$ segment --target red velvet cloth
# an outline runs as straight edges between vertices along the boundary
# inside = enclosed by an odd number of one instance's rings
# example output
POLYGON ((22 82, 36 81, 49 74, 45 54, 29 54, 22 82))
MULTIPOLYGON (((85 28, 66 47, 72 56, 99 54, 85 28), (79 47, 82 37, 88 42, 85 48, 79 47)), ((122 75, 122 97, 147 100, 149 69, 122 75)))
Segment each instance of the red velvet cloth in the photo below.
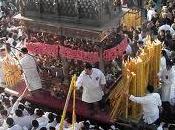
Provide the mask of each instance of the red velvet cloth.
MULTIPOLYGON (((24 99, 33 103, 48 107, 57 110, 63 110, 65 102, 65 100, 55 98, 49 94, 51 93, 45 90, 41 90, 43 91, 39 91, 37 95, 36 93, 35 96, 31 96, 29 92, 26 92, 24 99)), ((104 112, 97 112, 99 113, 93 116, 90 114, 90 110, 88 108, 87 104, 85 103, 80 100, 76 100, 76 113, 77 115, 87 119, 98 121, 98 122, 103 123, 111 124, 109 114, 104 112)), ((20 96, 24 90, 26 86, 24 82, 20 82, 13 90, 18 91, 20 96)), ((70 100, 68 110, 68 112, 72 112, 72 100, 70 100)))

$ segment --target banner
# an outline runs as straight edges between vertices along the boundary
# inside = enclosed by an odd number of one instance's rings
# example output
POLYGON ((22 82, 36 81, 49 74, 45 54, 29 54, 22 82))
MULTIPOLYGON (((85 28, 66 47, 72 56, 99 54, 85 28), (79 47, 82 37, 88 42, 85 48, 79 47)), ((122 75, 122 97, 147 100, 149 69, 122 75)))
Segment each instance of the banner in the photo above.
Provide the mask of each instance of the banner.
POLYGON ((127 38, 126 38, 122 40, 120 44, 119 43, 116 47, 109 49, 105 50, 103 54, 103 57, 105 61, 111 61, 118 57, 122 57, 123 53, 125 52, 128 45, 127 38))
POLYGON ((98 52, 87 52, 79 50, 75 50, 62 46, 60 46, 60 48, 59 52, 60 56, 70 59, 79 60, 85 62, 94 63, 99 62, 99 59, 98 52))
MULTIPOLYGON (((41 43, 37 42, 38 43, 28 43, 26 46, 31 53, 35 54, 46 55, 51 56, 58 57, 58 54, 59 55, 68 59, 80 60, 81 61, 91 63, 95 63, 100 61, 99 53, 97 52, 86 52, 82 50, 74 50, 70 48, 59 45, 53 45, 41 43)), ((117 45, 117 46, 110 49, 105 50, 103 54, 103 57, 105 61, 111 61, 118 57, 122 57, 123 53, 125 52, 128 45, 127 38, 126 38, 122 40, 120 44, 117 45)))
POLYGON ((59 46, 58 45, 54 45, 46 44, 38 42, 36 43, 30 43, 32 42, 28 43, 27 44, 26 46, 30 53, 36 54, 45 55, 56 57, 58 56, 59 52, 59 46))

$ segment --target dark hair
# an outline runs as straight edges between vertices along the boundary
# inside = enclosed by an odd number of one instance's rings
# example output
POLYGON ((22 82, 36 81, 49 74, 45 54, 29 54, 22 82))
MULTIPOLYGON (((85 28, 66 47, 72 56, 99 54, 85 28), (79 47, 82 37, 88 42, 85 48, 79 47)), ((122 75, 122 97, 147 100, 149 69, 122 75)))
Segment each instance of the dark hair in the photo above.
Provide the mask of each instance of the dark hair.
POLYGON ((13 35, 13 33, 10 33, 8 35, 11 39, 13 35))
POLYGON ((8 114, 7 110, 2 110, 1 112, 0 110, 0 114, 3 116, 8 116, 8 114))
POLYGON ((35 114, 34 113, 34 108, 33 108, 29 107, 31 108, 27 108, 28 113, 31 115, 35 114))
POLYGON ((53 122, 54 120, 54 115, 51 113, 48 114, 49 123, 53 122))
POLYGON ((12 100, 11 101, 13 105, 17 100, 18 98, 16 96, 12 96, 12 100))
POLYGON ((49 127, 49 130, 56 130, 56 128, 54 127, 49 127))
POLYGON ((167 54, 165 50, 162 50, 161 53, 164 57, 167 57, 167 54))
POLYGON ((147 88, 148 92, 153 93, 154 91, 154 87, 152 85, 148 85, 147 88))
POLYGON ((170 130, 175 130, 175 126, 173 125, 171 125, 167 128, 170 130))
POLYGON ((41 130, 47 130, 47 128, 46 127, 42 127, 42 128, 39 129, 41 130))
POLYGON ((7 117, 6 122, 8 125, 10 127, 14 125, 14 120, 12 118, 8 118, 7 117))
POLYGON ((32 122, 32 126, 35 127, 39 127, 39 124, 37 120, 33 120, 32 122))
POLYGON ((92 69, 92 65, 90 63, 86 63, 85 65, 85 69, 90 69, 91 70, 92 69))
POLYGON ((90 124, 88 124, 90 123, 86 121, 82 124, 84 125, 84 129, 87 129, 85 130, 89 129, 90 124))
POLYGON ((56 122, 59 123, 61 119, 61 116, 58 116, 57 114, 56 118, 56 122))
POLYGON ((7 106, 11 106, 10 101, 8 98, 4 98, 4 104, 7 106))
POLYGON ((0 111, 4 110, 4 107, 1 103, 0 106, 0 111))
POLYGON ((21 52, 24 54, 27 54, 28 53, 28 49, 26 48, 21 48, 21 52))
POLYGON ((143 45, 144 42, 142 41, 138 41, 139 46, 140 45, 143 45))
POLYGON ((22 110, 22 112, 25 108, 26 107, 22 104, 19 104, 18 109, 22 110))
POLYGON ((68 115, 65 120, 69 123, 72 123, 72 117, 71 119, 68 115))
POLYGON ((15 115, 19 117, 22 117, 23 115, 22 110, 18 109, 15 111, 15 115))
POLYGON ((36 111, 36 115, 40 117, 44 115, 44 114, 43 110, 40 109, 36 111))

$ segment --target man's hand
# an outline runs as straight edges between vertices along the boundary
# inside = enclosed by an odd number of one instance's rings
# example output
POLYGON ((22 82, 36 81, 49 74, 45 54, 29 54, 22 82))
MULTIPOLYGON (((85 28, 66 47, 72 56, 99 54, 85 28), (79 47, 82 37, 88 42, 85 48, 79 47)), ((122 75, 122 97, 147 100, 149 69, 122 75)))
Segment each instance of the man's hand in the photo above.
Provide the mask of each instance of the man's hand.
POLYGON ((124 91, 123 92, 124 96, 129 98, 130 96, 130 94, 128 92, 124 91))

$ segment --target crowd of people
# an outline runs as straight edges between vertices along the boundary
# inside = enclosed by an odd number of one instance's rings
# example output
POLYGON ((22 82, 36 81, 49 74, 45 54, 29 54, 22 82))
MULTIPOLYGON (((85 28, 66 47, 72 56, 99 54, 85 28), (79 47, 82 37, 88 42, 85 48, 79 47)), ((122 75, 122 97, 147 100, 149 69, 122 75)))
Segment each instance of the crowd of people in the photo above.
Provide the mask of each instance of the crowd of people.
MULTIPOLYGON (((49 111, 45 108, 40 107, 35 105, 30 102, 24 101, 23 99, 24 93, 18 98, 15 96, 10 96, 9 94, 5 93, 3 89, 1 89, 1 93, 0 96, 1 100, 0 107, 0 130, 55 130, 59 128, 60 126, 61 114, 55 113, 53 111, 49 111)), ((86 130, 105 130, 103 127, 91 122, 92 121, 87 120, 86 121, 82 121, 78 123, 75 123, 75 126, 76 130, 81 130, 79 129, 86 130)), ((71 130, 72 128, 72 118, 70 114, 67 114, 66 119, 65 118, 63 128, 64 126, 64 130, 71 130)), ((119 130, 114 126, 116 125, 112 125, 107 127, 106 129, 110 130, 119 130)))
POLYGON ((157 40, 161 42, 163 47, 162 51, 162 55, 160 65, 160 72, 158 73, 158 77, 160 80, 160 95, 154 92, 153 86, 148 86, 148 91, 146 96, 142 97, 136 97, 132 95, 128 95, 130 100, 137 103, 142 104, 143 110, 143 118, 140 123, 142 125, 142 129, 161 130, 166 129, 175 129, 173 125, 175 120, 174 115, 175 97, 174 84, 175 72, 174 67, 174 63, 175 31, 175 23, 174 21, 175 17, 174 13, 175 9, 175 2, 171 0, 163 0, 161 6, 159 7, 156 5, 161 1, 155 0, 150 2, 148 8, 144 10, 146 10, 146 20, 143 24, 141 28, 136 29, 132 28, 131 31, 123 30, 129 40, 129 44, 125 54, 128 56, 135 57, 139 54, 139 50, 143 48, 145 43, 145 39, 147 35, 150 35, 153 42, 157 42, 157 40), (161 112, 160 117, 158 116, 161 112), (162 106, 164 108, 159 108, 162 106))

